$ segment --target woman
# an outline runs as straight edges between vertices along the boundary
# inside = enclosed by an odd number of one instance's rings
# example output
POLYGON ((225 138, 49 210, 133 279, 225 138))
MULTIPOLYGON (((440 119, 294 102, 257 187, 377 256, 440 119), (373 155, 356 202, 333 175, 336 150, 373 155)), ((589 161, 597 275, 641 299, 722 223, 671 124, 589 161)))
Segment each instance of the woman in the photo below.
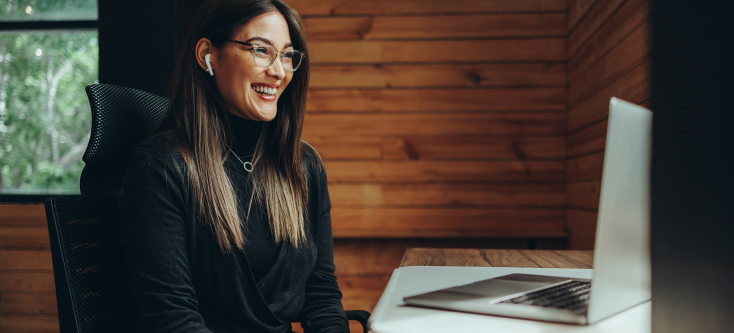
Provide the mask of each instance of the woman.
POLYGON ((138 306, 135 332, 290 332, 290 318, 298 316, 307 332, 349 332, 334 271, 329 199, 323 165, 315 151, 300 140, 309 76, 306 42, 298 14, 280 0, 219 0, 204 3, 181 49, 170 87, 170 106, 160 132, 136 149, 129 165, 121 199, 122 219, 122 239, 131 273, 132 287, 138 306))

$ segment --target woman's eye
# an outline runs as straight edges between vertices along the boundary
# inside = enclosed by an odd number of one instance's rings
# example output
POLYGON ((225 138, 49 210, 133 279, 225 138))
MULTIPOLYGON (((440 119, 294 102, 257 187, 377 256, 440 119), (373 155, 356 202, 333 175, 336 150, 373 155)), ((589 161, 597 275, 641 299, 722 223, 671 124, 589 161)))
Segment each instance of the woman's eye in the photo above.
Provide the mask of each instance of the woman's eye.
POLYGON ((287 58, 293 58, 294 54, 294 52, 286 52, 285 54, 284 52, 284 57, 287 58))
POLYGON ((263 54, 267 54, 267 50, 263 48, 256 48, 255 51, 256 53, 263 54))

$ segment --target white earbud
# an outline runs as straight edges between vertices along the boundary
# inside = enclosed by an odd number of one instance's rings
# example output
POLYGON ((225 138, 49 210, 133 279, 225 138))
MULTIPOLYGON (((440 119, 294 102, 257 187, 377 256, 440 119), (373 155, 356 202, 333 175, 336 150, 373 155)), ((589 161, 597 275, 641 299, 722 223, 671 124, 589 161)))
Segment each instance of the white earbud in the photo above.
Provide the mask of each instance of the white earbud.
POLYGON ((210 62, 211 54, 206 54, 205 56, 206 66, 207 64, 207 69, 210 75, 210 76, 214 76, 214 73, 210 64, 210 62))

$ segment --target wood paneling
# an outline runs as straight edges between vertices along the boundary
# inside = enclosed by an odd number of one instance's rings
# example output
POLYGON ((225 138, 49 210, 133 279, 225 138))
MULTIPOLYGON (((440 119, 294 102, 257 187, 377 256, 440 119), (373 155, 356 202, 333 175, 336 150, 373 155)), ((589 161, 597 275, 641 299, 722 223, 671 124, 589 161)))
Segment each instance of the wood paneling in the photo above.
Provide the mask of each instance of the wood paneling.
POLYGON ((567 210, 566 221, 569 234, 569 246, 574 249, 593 249, 596 232, 596 222, 603 165, 609 102, 611 97, 617 97, 637 104, 650 105, 650 90, 649 86, 650 72, 650 40, 649 0, 604 0, 592 1, 578 0, 569 8, 588 6, 588 12, 570 32, 568 39, 568 103, 566 149, 567 210))
POLYGON ((453 38, 476 37, 541 37, 545 36, 566 37, 566 14, 515 14, 489 15, 482 15, 416 16, 378 16, 356 17, 319 17, 307 18, 303 20, 308 41, 333 40, 368 40, 453 38))
POLYGON ((524 1, 510 0, 495 0, 491 1, 481 0, 457 0, 448 2, 443 0, 403 0, 399 1, 389 0, 374 0, 370 1, 350 0, 288 0, 287 3, 295 9, 301 16, 320 15, 371 14, 375 15, 394 14, 441 14, 464 13, 491 12, 566 12, 566 0, 528 0, 524 1))
POLYGON ((57 316, 53 315, 8 315, 0 314, 0 332, 5 333, 23 332, 24 333, 59 333, 59 325, 57 316))
POLYGON ((568 7, 567 32, 570 33, 574 31, 578 25, 582 18, 584 18, 588 13, 588 12, 598 0, 573 0, 571 4, 568 7))
POLYGON ((568 100, 569 105, 574 105, 583 98, 593 94, 601 87, 605 86, 637 67, 649 58, 649 21, 645 21, 642 25, 623 40, 605 56, 587 70, 580 74, 577 79, 573 80, 569 77, 568 100))
POLYGON ((44 206, 43 204, 37 204, 0 204, 0 226, 46 226, 46 218, 44 206))
POLYGON ((369 237, 402 238, 448 237, 471 238, 536 237, 557 238, 566 237, 563 209, 487 209, 475 208, 471 209, 449 208, 373 208, 369 207, 359 208, 333 207, 331 212, 333 233, 336 237, 369 237))
POLYGON ((598 213, 594 211, 586 211, 574 209, 568 209, 566 212, 567 224, 569 235, 569 248, 583 250, 593 250, 595 241, 596 233, 597 219, 598 213))
POLYGON ((0 313, 5 314, 49 314, 54 315, 58 314, 56 299, 55 294, 51 293, 0 293, 0 313))
POLYGON ((650 98, 649 82, 650 76, 650 62, 646 61, 625 75, 601 90, 591 97, 576 105, 569 109, 567 118, 569 131, 572 131, 596 121, 602 120, 608 116, 610 97, 617 97, 635 103, 641 103, 650 98))
POLYGON ((428 41, 318 41, 309 43, 309 56, 312 62, 318 64, 336 63, 341 64, 382 63, 487 62, 531 61, 542 62, 552 61, 561 62, 565 61, 565 39, 561 38, 554 39, 530 39, 462 40, 428 41))
POLYGON ((48 230, 47 227, 14 227, 0 226, 0 248, 48 248, 50 247, 48 230))
POLYGON ((577 131, 571 132, 566 136, 566 152, 567 156, 572 157, 593 151, 597 151, 605 149, 606 137, 608 122, 606 118, 603 121, 597 122, 590 125, 577 131))
POLYGON ((568 63, 569 68, 568 75, 569 81, 574 81, 578 78, 579 74, 603 57, 611 50, 617 46, 619 42, 627 38, 632 32, 636 31, 641 24, 646 21, 649 16, 649 5, 648 0, 627 0, 611 18, 597 33, 595 37, 581 47, 578 52, 569 55, 568 63))
POLYGON ((19 272, 0 272, 0 293, 7 292, 46 292, 55 293, 54 277, 52 272, 19 272))
MULTIPOLYGON (((571 31, 568 37, 568 54, 575 54, 577 49, 578 49, 589 40, 620 6, 622 4, 628 0, 598 0, 593 2, 592 6, 584 17, 582 21, 579 22, 575 30, 571 31)), ((583 0, 578 0, 577 3, 590 2, 583 0)))
POLYGON ((482 135, 502 136, 507 135, 557 135, 565 133, 565 114, 561 113, 471 113, 449 114, 428 114, 308 114, 305 119, 304 130, 304 136, 308 137, 318 135, 383 136, 419 135, 424 136, 454 136, 458 137, 482 135))
POLYGON ((560 184, 513 184, 509 185, 497 184, 486 185, 478 184, 329 184, 332 207, 359 206, 433 206, 456 207, 468 206, 475 207, 500 206, 565 206, 565 185, 560 184))
POLYGON ((569 159, 566 163, 566 180, 572 181, 601 180, 604 156, 603 151, 580 157, 569 159))
POLYGON ((421 137, 387 137, 383 138, 367 137, 333 136, 309 136, 304 139, 315 148, 324 160, 343 159, 359 159, 412 160, 442 160, 451 159, 455 160, 508 159, 554 159, 563 158, 563 137, 421 137))
POLYGON ((313 89, 336 88, 379 88, 444 87, 511 87, 520 88, 542 86, 565 86, 565 79, 566 65, 561 63, 546 63, 542 64, 462 64, 440 65, 364 65, 360 66, 332 65, 312 66, 310 86, 313 89))
POLYGON ((461 161, 388 161, 380 162, 362 161, 358 162, 346 161, 326 161, 325 164, 328 176, 329 182, 379 182, 402 183, 429 182, 452 182, 513 181, 563 181, 563 161, 491 161, 487 162, 461 161))
POLYGON ((27 250, 5 249, 0 249, 0 270, 44 270, 51 271, 52 267, 51 254, 50 250, 27 250))
POLYGON ((562 111, 565 107, 565 89, 561 88, 494 89, 486 89, 478 88, 468 89, 426 89, 412 90, 402 89, 336 90, 322 90, 310 91, 307 106, 307 111, 366 111, 399 112, 452 111, 462 110, 480 111, 499 110, 545 110, 562 111))
POLYGON ((569 183, 567 186, 567 202, 570 208, 583 208, 595 210, 599 208, 601 185, 601 180, 596 180, 594 181, 590 181, 569 183))

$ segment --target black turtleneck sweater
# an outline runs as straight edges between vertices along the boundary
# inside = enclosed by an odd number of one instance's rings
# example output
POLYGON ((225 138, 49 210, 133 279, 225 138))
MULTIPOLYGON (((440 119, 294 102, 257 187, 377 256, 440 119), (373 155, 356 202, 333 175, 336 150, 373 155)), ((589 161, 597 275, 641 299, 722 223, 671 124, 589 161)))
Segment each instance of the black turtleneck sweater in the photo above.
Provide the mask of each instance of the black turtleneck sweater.
MULTIPOLYGON (((228 113, 234 144, 232 151, 236 155, 229 158, 225 165, 235 184, 236 193, 239 200, 240 210, 246 213, 252 190, 249 181, 249 172, 244 170, 243 162, 252 162, 255 146, 262 130, 263 122, 246 119, 228 113)), ((254 203, 250 211, 249 220, 245 222, 247 242, 244 251, 254 278, 257 282, 266 274, 277 257, 280 244, 275 244, 267 217, 262 206, 254 203)))
MULTIPOLYGON (((210 228, 198 219, 185 163, 173 144, 162 137, 154 137, 141 144, 131 157, 120 201, 121 222, 120 235, 131 278, 131 287, 138 309, 134 332, 216 333, 243 332, 291 332, 290 319, 297 316, 307 332, 349 332, 348 323, 341 304, 341 295, 334 272, 329 196, 325 170, 315 151, 305 144, 302 150, 302 161, 307 167, 308 204, 307 241, 297 248, 289 243, 274 244, 269 225, 260 208, 253 206, 249 220, 244 225, 248 242, 243 252, 234 248, 230 253, 222 253, 210 228)), ((250 161, 261 123, 230 116, 235 144, 232 149, 244 161, 250 161)), ((251 190, 247 173, 240 162, 233 156, 223 163, 238 197, 243 219, 251 190)))

